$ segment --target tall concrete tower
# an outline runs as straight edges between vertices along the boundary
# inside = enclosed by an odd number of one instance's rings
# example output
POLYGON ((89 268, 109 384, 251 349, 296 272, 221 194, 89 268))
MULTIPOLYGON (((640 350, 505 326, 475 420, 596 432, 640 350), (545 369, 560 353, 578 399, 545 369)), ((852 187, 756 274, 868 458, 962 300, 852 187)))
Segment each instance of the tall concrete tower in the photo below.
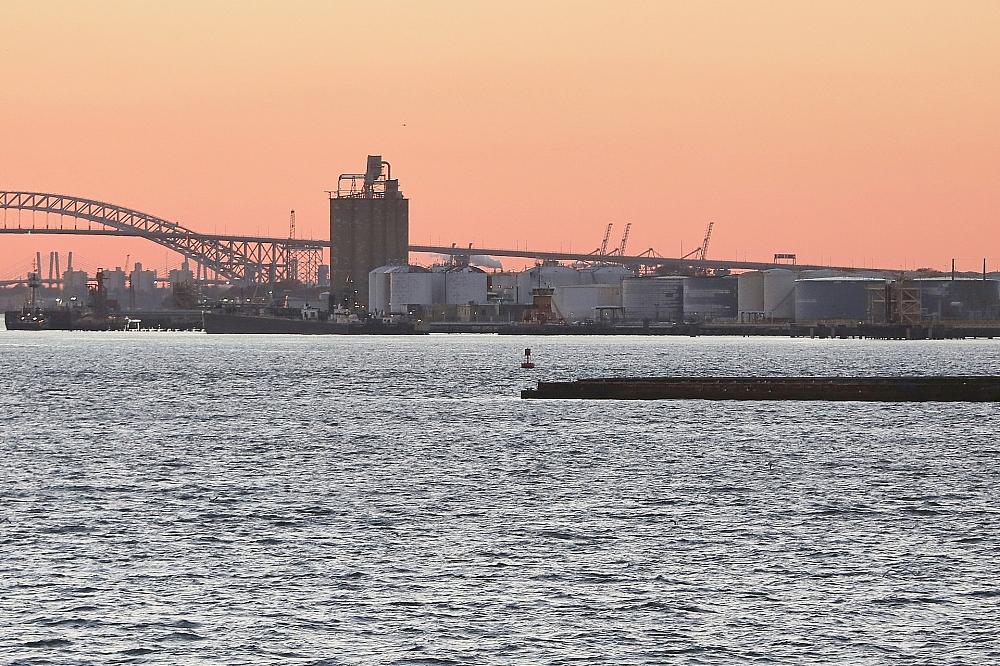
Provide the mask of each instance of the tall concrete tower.
POLYGON ((330 192, 331 240, 331 299, 338 305, 368 307, 368 273, 376 267, 393 264, 406 264, 408 260, 408 201, 400 191, 398 181, 391 178, 391 166, 378 155, 368 155, 366 173, 340 175, 336 192, 330 192))

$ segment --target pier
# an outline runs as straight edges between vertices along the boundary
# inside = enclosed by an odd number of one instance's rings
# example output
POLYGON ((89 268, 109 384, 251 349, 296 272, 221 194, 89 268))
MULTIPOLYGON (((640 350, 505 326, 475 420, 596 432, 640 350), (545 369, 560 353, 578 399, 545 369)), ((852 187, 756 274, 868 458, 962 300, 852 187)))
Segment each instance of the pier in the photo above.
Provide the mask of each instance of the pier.
POLYGON ((834 401, 921 402, 935 401, 948 402, 1000 402, 1000 376, 909 376, 883 377, 866 376, 862 377, 662 377, 640 378, 595 378, 564 382, 538 382, 537 388, 522 390, 522 399, 603 399, 636 400, 686 399, 723 400, 791 400, 834 401))

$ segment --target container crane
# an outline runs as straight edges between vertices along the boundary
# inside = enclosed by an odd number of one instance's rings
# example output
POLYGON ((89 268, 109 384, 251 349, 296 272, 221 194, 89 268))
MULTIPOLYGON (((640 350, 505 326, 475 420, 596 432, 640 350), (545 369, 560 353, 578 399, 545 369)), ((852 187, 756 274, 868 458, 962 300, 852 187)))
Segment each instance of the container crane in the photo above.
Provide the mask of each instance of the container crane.
POLYGON ((625 228, 618 250, 618 256, 624 256, 631 226, 630 222, 626 224, 625 228))
POLYGON ((706 230, 705 236, 701 245, 693 250, 683 255, 680 259, 686 259, 695 256, 697 260, 704 260, 706 259, 711 236, 714 225, 714 221, 710 221, 706 230))
POLYGON ((703 261, 706 259, 710 241, 714 225, 714 220, 709 222, 702 245, 701 244, 699 259, 703 261))
POLYGON ((605 234, 602 242, 600 248, 599 255, 602 256, 606 255, 607 251, 607 248, 611 232, 613 227, 613 223, 608 223, 605 234))

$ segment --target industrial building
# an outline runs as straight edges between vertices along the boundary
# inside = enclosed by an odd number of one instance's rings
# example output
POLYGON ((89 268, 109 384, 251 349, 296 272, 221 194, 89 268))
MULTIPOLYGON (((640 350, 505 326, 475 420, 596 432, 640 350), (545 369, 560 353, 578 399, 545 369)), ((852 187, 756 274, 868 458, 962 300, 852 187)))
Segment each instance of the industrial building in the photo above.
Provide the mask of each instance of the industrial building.
POLYGON ((369 307, 369 274, 373 269, 388 265, 405 265, 408 260, 408 201, 400 190, 398 180, 391 178, 391 166, 378 155, 368 155, 366 173, 340 175, 336 191, 330 193, 331 248, 330 286, 332 299, 339 305, 369 307))
POLYGON ((785 268, 745 272, 735 276, 672 276, 638 277, 622 266, 569 266, 550 263, 540 264, 519 273, 494 273, 489 276, 489 301, 501 304, 516 304, 535 312, 534 321, 650 323, 655 324, 707 322, 724 323, 842 322, 851 323, 982 321, 1000 321, 1000 283, 995 279, 954 278, 947 276, 902 281, 859 274, 848 275, 835 271, 797 271, 785 268))
POLYGON ((170 270, 167 277, 169 284, 173 286, 185 284, 192 284, 195 280, 195 273, 190 269, 190 262, 185 258, 180 268, 170 270))
POLYGON ((368 276, 368 302, 370 312, 380 315, 411 314, 432 318, 432 311, 441 310, 440 306, 472 306, 488 304, 488 276, 481 269, 470 266, 455 265, 426 268, 412 265, 386 265, 372 270, 368 276))

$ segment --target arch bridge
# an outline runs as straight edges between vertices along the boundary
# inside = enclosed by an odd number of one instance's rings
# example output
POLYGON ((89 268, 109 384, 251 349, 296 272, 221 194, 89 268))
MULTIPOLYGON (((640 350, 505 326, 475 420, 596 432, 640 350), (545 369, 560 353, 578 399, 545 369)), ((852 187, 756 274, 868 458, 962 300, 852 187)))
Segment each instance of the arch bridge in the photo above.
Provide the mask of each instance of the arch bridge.
POLYGON ((0 230, 5 233, 29 233, 127 236, 144 238, 176 252, 200 264, 206 269, 230 280, 249 282, 277 282, 287 280, 297 280, 316 284, 324 249, 330 244, 320 241, 300 239, 203 234, 169 220, 118 205, 78 197, 48 193, 9 191, 0 191, 0 209, 36 212, 60 216, 56 226, 47 223, 43 226, 18 224, 15 228, 5 222, 0 230), (87 228, 80 228, 78 222, 67 226, 66 219, 88 222, 87 228))
MULTIPOLYGON (((60 215, 59 225, 29 225, 0 223, 0 234, 58 234, 126 236, 146 238, 191 259, 225 279, 244 282, 270 283, 293 279, 308 283, 318 283, 318 270, 330 241, 252 236, 237 236, 200 233, 171 221, 126 207, 78 197, 49 193, 0 191, 0 209, 37 212, 60 215), (65 218, 88 222, 87 228, 66 225, 65 218)), ((663 257, 651 249, 639 255, 629 256, 614 251, 608 254, 553 252, 548 251, 425 245, 409 245, 409 251, 443 254, 468 258, 473 255, 503 256, 539 260, 576 261, 618 264, 638 268, 753 270, 789 267, 775 258, 775 262, 762 262, 680 257, 663 257)), ((832 269, 848 273, 854 272, 900 274, 899 268, 885 268, 797 264, 797 270, 832 269)))

